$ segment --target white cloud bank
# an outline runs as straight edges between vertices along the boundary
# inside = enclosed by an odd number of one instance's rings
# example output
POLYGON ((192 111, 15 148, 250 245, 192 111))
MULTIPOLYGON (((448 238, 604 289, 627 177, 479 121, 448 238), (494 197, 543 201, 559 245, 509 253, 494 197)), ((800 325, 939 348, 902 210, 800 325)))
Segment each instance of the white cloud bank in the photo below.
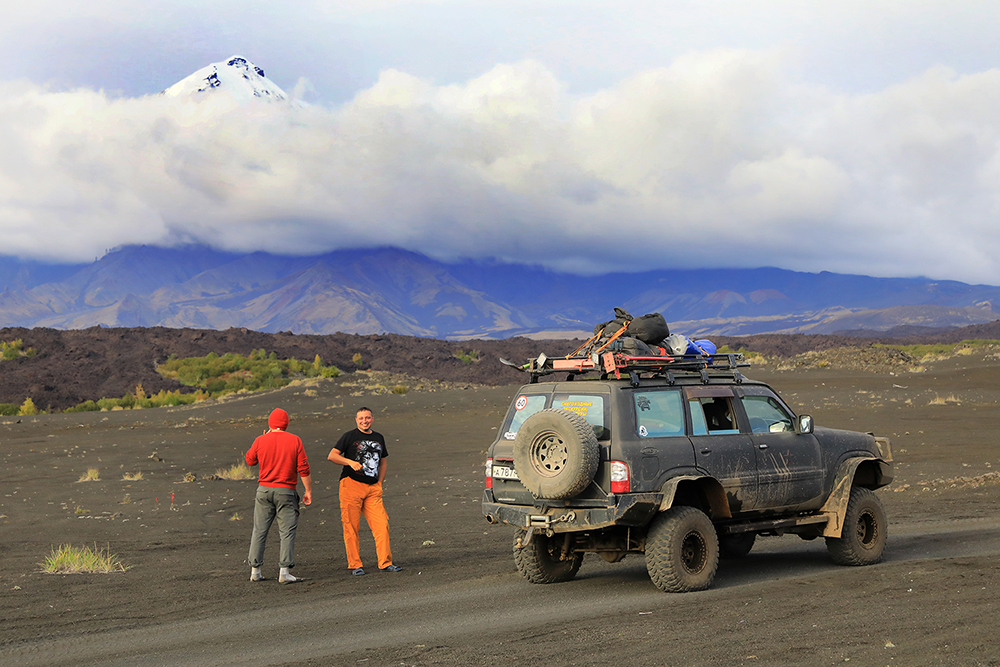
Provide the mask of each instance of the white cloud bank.
POLYGON ((773 266, 890 276, 923 276, 1000 284, 1000 69, 964 75, 939 67, 875 93, 847 95, 804 83, 788 73, 782 51, 721 50, 683 55, 664 68, 643 72, 593 94, 575 96, 552 71, 532 60, 500 65, 465 84, 440 86, 397 70, 384 70, 376 84, 336 108, 168 99, 164 97, 114 98, 88 89, 56 93, 26 82, 0 82, 0 254, 51 260, 90 261, 116 245, 198 242, 229 250, 313 254, 336 248, 394 244, 439 258, 490 257, 580 271, 713 266, 773 266))

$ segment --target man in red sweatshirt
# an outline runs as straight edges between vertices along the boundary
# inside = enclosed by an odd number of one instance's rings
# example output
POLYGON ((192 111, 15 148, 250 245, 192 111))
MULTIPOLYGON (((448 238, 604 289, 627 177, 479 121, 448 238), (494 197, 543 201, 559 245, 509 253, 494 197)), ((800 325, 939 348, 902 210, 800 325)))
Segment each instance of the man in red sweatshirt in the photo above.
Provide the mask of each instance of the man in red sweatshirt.
POLYGON ((251 569, 250 581, 260 581, 266 539, 272 522, 277 518, 280 541, 279 562, 279 583, 291 583, 299 580, 288 572, 294 565, 294 541, 299 513, 299 497, 297 491, 297 480, 301 478, 304 490, 301 500, 304 505, 311 505, 311 478, 309 466, 301 438, 286 432, 289 421, 288 413, 281 409, 274 409, 268 419, 269 431, 256 438, 246 456, 247 466, 259 465, 259 485, 256 492, 253 529, 248 559, 251 569))

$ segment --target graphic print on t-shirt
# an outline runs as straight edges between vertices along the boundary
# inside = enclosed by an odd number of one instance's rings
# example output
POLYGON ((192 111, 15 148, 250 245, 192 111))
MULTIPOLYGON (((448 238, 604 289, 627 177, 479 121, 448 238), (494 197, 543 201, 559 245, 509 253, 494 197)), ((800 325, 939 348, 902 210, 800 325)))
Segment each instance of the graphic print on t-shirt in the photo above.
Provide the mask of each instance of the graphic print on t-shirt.
POLYGON ((362 463, 361 473, 370 478, 377 478, 379 474, 378 470, 381 456, 381 446, 379 442, 370 440, 365 440, 357 442, 357 460, 362 463))

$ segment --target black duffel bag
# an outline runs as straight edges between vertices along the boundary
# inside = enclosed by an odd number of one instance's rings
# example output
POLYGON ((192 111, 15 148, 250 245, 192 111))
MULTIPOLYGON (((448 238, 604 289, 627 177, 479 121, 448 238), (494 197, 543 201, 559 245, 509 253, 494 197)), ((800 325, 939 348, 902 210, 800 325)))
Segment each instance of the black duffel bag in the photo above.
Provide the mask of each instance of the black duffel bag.
POLYGON ((628 335, 629 335, 647 344, 654 345, 658 344, 670 335, 668 326, 663 316, 659 313, 651 313, 634 319, 628 328, 628 335))

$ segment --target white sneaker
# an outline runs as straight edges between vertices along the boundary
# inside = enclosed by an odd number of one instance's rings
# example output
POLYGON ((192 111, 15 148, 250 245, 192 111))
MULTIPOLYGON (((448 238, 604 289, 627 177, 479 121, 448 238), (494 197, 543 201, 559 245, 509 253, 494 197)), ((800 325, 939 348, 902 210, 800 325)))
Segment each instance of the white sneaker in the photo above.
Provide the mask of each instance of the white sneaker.
POLYGON ((261 573, 260 568, 252 568, 250 576, 250 581, 252 582, 261 581, 263 578, 261 573))

